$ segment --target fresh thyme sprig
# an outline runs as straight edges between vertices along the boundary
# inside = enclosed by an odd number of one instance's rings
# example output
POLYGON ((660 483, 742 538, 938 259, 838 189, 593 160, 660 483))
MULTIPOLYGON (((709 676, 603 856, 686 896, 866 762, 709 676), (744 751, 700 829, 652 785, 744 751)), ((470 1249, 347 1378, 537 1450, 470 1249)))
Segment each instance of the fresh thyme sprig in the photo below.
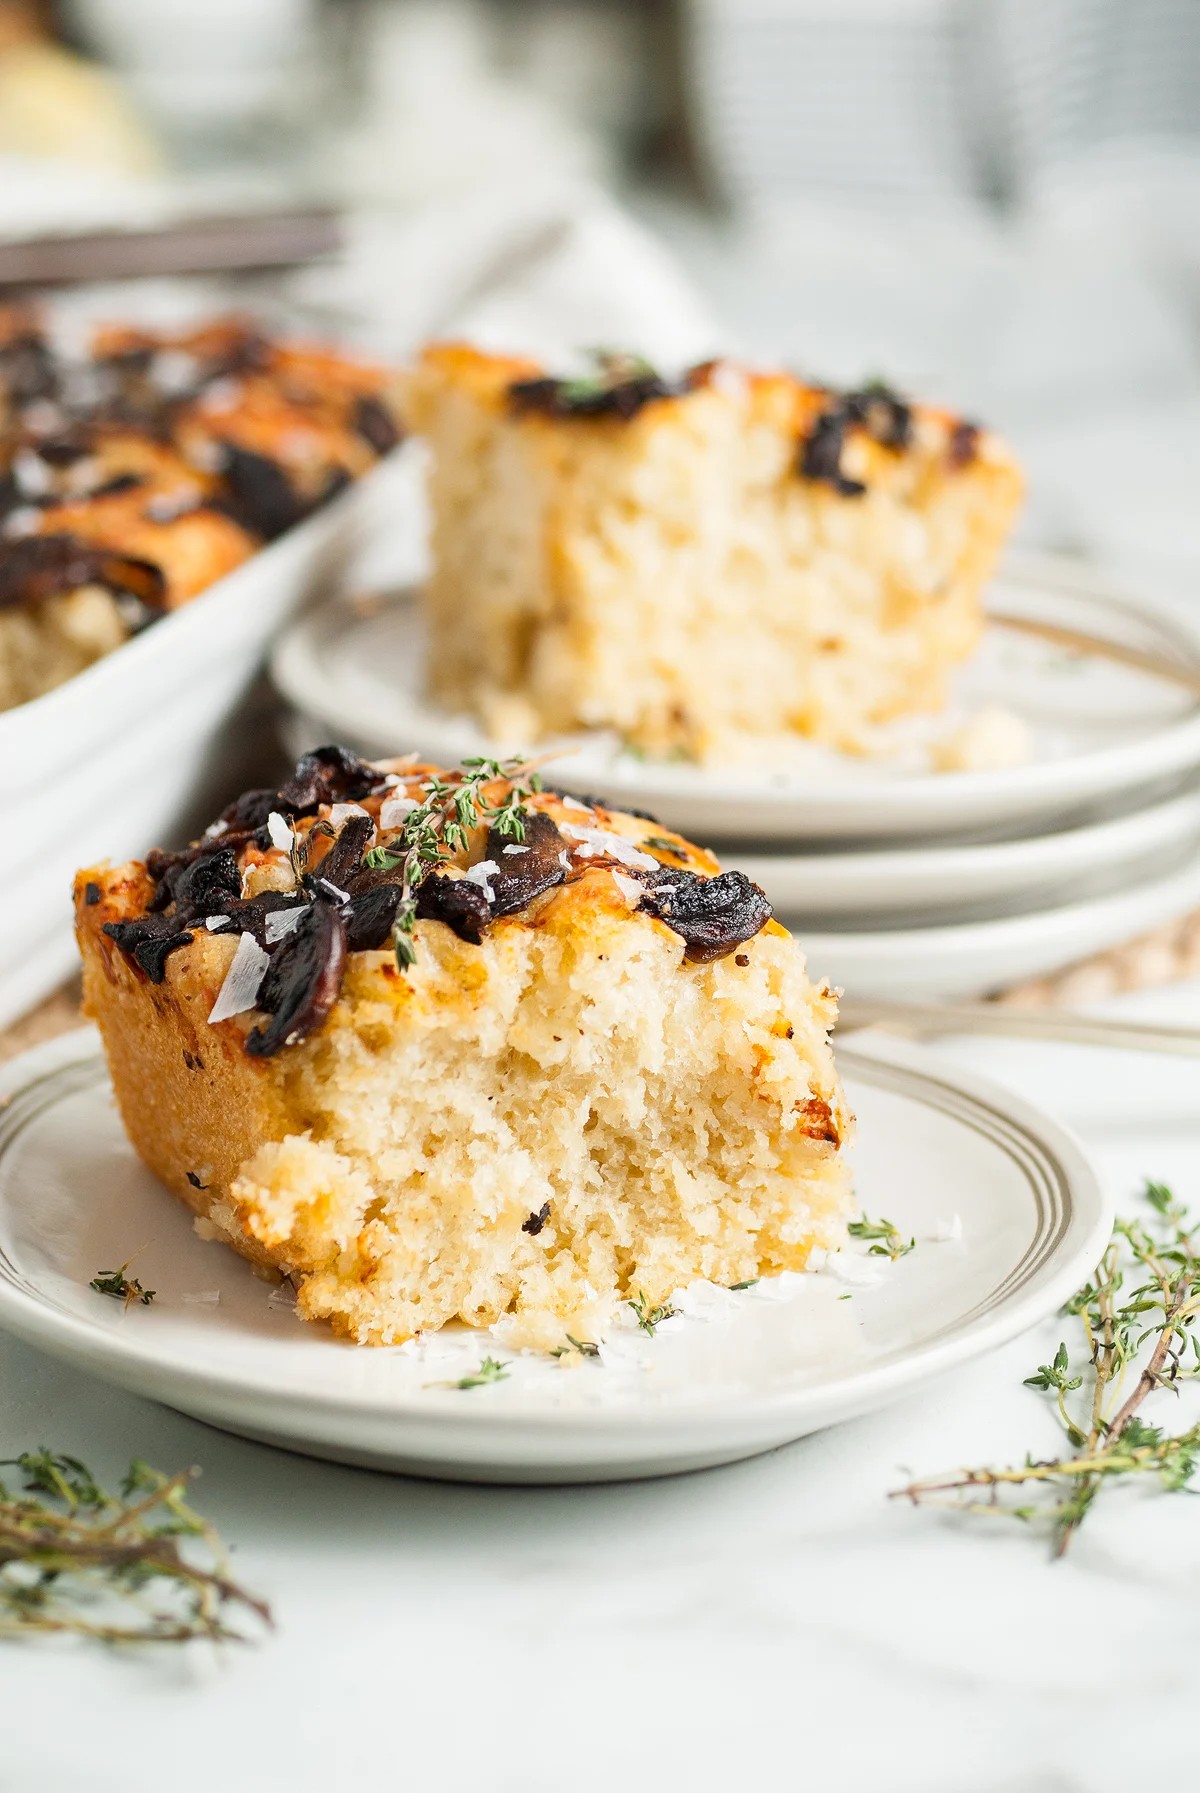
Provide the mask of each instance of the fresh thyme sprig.
POLYGON ((640 1328, 650 1336, 654 1336, 657 1326, 669 1319, 676 1316, 679 1310, 667 1304, 651 1304, 643 1292, 639 1291, 636 1297, 629 1300, 628 1305, 635 1314, 640 1328))
POLYGON ((416 916, 416 891, 431 868, 467 844, 470 830, 487 823, 517 844, 524 840, 526 804, 541 785, 533 763, 516 758, 503 761, 477 756, 463 760, 459 768, 447 777, 431 774, 422 785, 425 801, 406 815, 397 845, 376 847, 366 854, 364 862, 371 869, 401 870, 401 895, 392 934, 396 963, 402 972, 417 962, 413 933, 416 916), (487 802, 486 787, 499 779, 509 782, 509 793, 497 804, 487 802))
POLYGON ((229 1619, 238 1608, 270 1626, 270 1608, 232 1580, 226 1553, 214 1528, 185 1503, 185 1490, 199 1472, 192 1468, 170 1476, 134 1459, 116 1496, 106 1492, 80 1460, 41 1448, 8 1461, 24 1478, 19 1494, 0 1483, 0 1638, 24 1638, 46 1633, 71 1633, 109 1644, 184 1642, 201 1637, 219 1641, 250 1641, 229 1619))
POLYGON ((126 1277, 126 1272, 132 1260, 128 1260, 116 1270, 98 1271, 88 1286, 99 1294, 123 1300, 126 1310, 135 1303, 149 1305, 155 1298, 157 1291, 145 1288, 139 1279, 126 1277))
POLYGON ((1141 1406, 1156 1392, 1178 1393, 1184 1380, 1200 1375, 1200 1339, 1194 1327, 1200 1308, 1200 1227, 1166 1185, 1148 1181, 1144 1193, 1150 1216, 1119 1219, 1094 1275, 1067 1303, 1063 1313, 1081 1323, 1084 1349, 1073 1358, 1066 1342, 1025 1384, 1054 1395, 1054 1412, 1071 1448, 1060 1455, 1004 1468, 975 1467, 892 1491, 894 1497, 973 1514, 1004 1516, 1050 1525, 1060 1557, 1084 1521, 1101 1489, 1115 1478, 1151 1475, 1167 1492, 1187 1489, 1200 1462, 1200 1422, 1173 1434, 1140 1418, 1141 1406))
POLYGON ((847 1230, 851 1237, 872 1241, 867 1255, 885 1256, 893 1262, 913 1251, 916 1244, 915 1237, 905 1240, 893 1223, 884 1217, 875 1222, 864 1214, 861 1219, 850 1223, 847 1230))

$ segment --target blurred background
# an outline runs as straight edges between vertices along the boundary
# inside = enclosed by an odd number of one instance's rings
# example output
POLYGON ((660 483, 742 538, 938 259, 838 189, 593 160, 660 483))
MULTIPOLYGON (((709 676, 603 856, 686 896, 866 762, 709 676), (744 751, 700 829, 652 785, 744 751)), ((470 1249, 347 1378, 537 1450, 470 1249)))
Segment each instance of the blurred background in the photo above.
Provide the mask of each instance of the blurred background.
MULTIPOLYGON (((564 352, 575 343, 622 343, 670 363, 727 347, 838 382, 879 374, 1001 426, 1014 438, 1032 473, 1025 540, 1082 553, 1189 597, 1200 569, 1200 4, 1192 0, 391 0, 0 0, 0 282, 46 275, 31 238, 170 226, 165 266, 200 268, 191 278, 139 282, 139 304, 266 302, 326 331, 396 354, 428 333, 468 329, 497 344, 564 352), (242 220, 231 251, 197 226, 212 218, 242 220)), ((124 263, 102 239, 57 247, 52 273, 119 275, 124 263)), ((93 300, 128 309, 129 296, 106 285, 93 300)))

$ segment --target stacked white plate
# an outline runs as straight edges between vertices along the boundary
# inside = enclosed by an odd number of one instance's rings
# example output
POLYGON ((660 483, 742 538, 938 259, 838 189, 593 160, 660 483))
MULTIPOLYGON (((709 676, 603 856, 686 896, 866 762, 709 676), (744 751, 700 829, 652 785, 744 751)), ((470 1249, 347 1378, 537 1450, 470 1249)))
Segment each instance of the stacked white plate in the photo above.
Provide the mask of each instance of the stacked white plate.
MULTIPOLYGON (((753 875, 806 947, 812 970, 862 997, 978 995, 1058 969, 1200 907, 1200 702, 1184 687, 1097 654, 1081 654, 993 628, 954 692, 954 707, 965 717, 996 705, 1024 720, 1032 749, 1022 764, 1000 771, 934 772, 921 730, 897 731, 882 759, 854 759, 806 745, 783 748, 767 762, 716 769, 636 758, 598 731, 571 737, 546 771, 571 786, 656 815, 753 875)), ((377 755, 413 750, 450 763, 470 753, 521 750, 527 742, 490 742, 471 719, 437 710, 424 696, 422 625, 412 595, 401 593, 366 610, 337 602, 308 613, 277 644, 272 673, 289 706, 288 741, 297 751, 330 737, 377 755)), ((993 589, 996 606, 1147 651, 1194 671, 1200 668, 1200 643, 1185 627, 1095 583, 1070 562, 1041 559, 1013 567, 993 589)))

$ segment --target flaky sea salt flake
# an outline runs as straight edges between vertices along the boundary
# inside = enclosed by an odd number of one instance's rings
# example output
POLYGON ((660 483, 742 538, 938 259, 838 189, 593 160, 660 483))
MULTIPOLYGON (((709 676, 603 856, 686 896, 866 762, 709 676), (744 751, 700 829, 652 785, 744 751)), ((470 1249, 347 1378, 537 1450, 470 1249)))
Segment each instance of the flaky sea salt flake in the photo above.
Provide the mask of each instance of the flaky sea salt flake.
POLYGON ((271 811, 267 820, 267 829, 273 848, 289 854, 294 843, 294 832, 284 817, 278 811, 271 811))
POLYGON ((253 1008, 269 962, 269 955, 257 943, 250 932, 240 934, 237 948, 209 1017, 209 1024, 215 1024, 253 1008))

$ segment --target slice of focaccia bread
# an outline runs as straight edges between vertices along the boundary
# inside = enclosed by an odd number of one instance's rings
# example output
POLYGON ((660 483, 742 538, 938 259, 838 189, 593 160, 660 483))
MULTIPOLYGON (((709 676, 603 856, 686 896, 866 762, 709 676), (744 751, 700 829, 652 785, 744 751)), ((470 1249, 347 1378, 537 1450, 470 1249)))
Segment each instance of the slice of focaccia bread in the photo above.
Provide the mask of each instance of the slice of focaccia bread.
POLYGON ((671 832, 601 804, 539 789, 521 768, 484 762, 445 772, 409 761, 375 766, 330 747, 306 757, 281 789, 245 793, 191 849, 79 873, 75 895, 87 1007, 99 1023, 124 1123, 141 1158, 213 1233, 294 1283, 300 1313, 363 1343, 393 1343, 456 1319, 481 1326, 508 1316, 512 1341, 554 1349, 572 1335, 594 1338, 617 1300, 643 1295, 654 1304, 696 1277, 728 1284, 804 1265, 811 1249, 843 1238, 850 1196, 843 1146, 850 1125, 827 1037, 836 1012, 832 994, 809 983, 801 954, 754 885, 671 832))
POLYGON ((881 386, 840 394, 781 373, 751 374, 725 362, 703 365, 672 381, 630 358, 608 357, 593 379, 553 379, 535 364, 452 344, 427 347, 408 379, 407 414, 432 447, 433 570, 424 593, 434 693, 448 705, 470 709, 500 739, 597 725, 614 729, 638 750, 713 759, 761 738, 793 734, 856 751, 871 728, 894 717, 943 707, 948 673, 969 655, 981 635, 981 593, 1020 501, 1022 476, 998 439, 940 410, 908 403, 881 386))

